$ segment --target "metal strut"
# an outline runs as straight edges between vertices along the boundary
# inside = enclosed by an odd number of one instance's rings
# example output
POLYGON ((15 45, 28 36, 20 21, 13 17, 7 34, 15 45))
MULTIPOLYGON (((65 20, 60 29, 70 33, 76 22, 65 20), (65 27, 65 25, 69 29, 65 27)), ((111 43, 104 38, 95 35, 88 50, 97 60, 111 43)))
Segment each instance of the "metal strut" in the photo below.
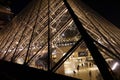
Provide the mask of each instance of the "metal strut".
POLYGON ((81 37, 70 50, 59 60, 51 70, 53 72, 54 72, 66 61, 69 57, 70 56, 71 56, 74 51, 78 48, 83 41, 83 38, 81 37))
POLYGON ((48 0, 48 71, 50 71, 51 67, 51 39, 50 36, 51 38, 50 31, 51 33, 50 26, 50 0, 48 0))

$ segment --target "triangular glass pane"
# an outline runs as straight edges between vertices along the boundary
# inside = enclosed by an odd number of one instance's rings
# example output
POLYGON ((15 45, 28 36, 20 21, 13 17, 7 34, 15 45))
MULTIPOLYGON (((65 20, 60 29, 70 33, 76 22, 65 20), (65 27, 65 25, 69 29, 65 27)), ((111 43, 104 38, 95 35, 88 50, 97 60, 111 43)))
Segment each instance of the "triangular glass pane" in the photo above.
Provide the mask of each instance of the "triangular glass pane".
POLYGON ((91 54, 85 44, 83 40, 82 43, 81 42, 79 46, 72 54, 59 68, 56 72, 56 73, 72 77, 84 80, 102 80, 102 78, 101 73, 100 73, 98 68, 95 63, 91 55, 91 54))
POLYGON ((112 76, 117 77, 115 78, 119 80, 119 75, 120 77, 119 73, 120 67, 120 60, 119 56, 115 54, 112 50, 107 48, 99 43, 96 42, 96 46, 100 49, 99 50, 104 58, 107 64, 108 64, 112 71, 114 75, 112 76))

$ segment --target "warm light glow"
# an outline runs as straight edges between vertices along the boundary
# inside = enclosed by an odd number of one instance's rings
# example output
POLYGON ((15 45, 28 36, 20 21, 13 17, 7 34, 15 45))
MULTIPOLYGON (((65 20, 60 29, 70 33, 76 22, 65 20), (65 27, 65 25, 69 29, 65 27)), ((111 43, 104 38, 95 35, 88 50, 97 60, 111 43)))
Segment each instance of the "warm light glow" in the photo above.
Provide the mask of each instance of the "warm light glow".
POLYGON ((18 58, 17 61, 18 64, 23 64, 24 62, 23 58, 18 58))
POLYGON ((102 43, 101 39, 98 39, 98 43, 102 44, 102 43))
POLYGON ((118 65, 119 65, 117 61, 113 66, 112 69, 113 70, 115 70, 118 65))
POLYGON ((64 64, 65 74, 73 74, 73 73, 74 67, 73 69, 74 64, 73 66, 72 63, 68 61, 67 60, 64 64))
POLYGON ((72 74, 73 72, 74 71, 70 69, 66 69, 68 70, 65 70, 65 74, 72 74))

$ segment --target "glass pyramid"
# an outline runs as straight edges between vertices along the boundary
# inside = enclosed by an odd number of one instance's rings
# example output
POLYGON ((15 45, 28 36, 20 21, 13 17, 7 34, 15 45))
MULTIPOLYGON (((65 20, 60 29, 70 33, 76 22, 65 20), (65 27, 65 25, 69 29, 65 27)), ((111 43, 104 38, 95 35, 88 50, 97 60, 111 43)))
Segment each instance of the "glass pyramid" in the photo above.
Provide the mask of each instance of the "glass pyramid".
MULTIPOLYGON (((94 69, 98 71, 99 73, 99 71, 89 50, 86 45, 86 44, 82 38, 81 34, 78 29, 67 8, 62 0, 50 0, 48 3, 48 0, 32 0, 30 4, 13 19, 0 33, 0 59, 11 61, 18 64, 25 65, 36 68, 45 70, 49 70, 53 69, 54 71, 54 66, 62 59, 61 63, 58 68, 56 68, 55 72, 66 75, 71 76, 78 78, 82 78, 83 77, 83 80, 89 80, 89 70, 88 69, 92 66, 96 67, 94 69), (79 70, 88 70, 86 73, 88 77, 88 78, 84 78, 87 76, 78 76, 76 75, 81 75, 83 73, 79 70), (65 54, 66 56, 67 57, 63 58, 65 54)), ((79 0, 69 0, 68 4, 69 3, 74 12, 77 16, 82 24, 82 25, 90 36, 91 36, 94 41, 94 43, 106 61, 112 69, 116 69, 114 68, 115 62, 117 66, 119 66, 120 54, 120 30, 111 23, 105 19, 97 13, 91 9, 79 0)), ((117 78, 118 77, 120 76, 116 70, 114 74, 118 74, 117 78)), ((99 79, 94 79, 97 80, 99 79)))

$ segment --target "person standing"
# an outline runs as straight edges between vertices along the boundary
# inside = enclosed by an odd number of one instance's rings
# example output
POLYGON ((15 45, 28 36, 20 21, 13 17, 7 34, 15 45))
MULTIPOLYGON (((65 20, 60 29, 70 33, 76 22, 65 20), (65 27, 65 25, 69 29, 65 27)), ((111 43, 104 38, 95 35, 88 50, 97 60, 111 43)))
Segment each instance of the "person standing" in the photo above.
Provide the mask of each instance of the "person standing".
POLYGON ((81 66, 77 65, 77 71, 79 71, 80 67, 81 66))
POLYGON ((90 80, 91 80, 92 76, 91 69, 89 72, 89 76, 90 80))

